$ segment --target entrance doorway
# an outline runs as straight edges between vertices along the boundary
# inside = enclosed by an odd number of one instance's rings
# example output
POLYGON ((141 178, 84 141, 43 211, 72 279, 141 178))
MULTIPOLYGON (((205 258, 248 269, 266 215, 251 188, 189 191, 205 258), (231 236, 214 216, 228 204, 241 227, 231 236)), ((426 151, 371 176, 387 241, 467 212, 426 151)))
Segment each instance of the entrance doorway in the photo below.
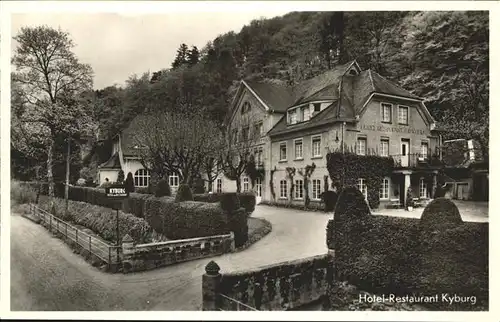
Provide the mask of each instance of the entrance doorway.
POLYGON ((256 203, 259 204, 262 200, 262 182, 261 178, 257 178, 256 181, 255 185, 256 189, 256 203))
POLYGON ((408 167, 409 163, 409 153, 410 141, 407 139, 402 139, 401 142, 401 166, 404 167, 408 167))

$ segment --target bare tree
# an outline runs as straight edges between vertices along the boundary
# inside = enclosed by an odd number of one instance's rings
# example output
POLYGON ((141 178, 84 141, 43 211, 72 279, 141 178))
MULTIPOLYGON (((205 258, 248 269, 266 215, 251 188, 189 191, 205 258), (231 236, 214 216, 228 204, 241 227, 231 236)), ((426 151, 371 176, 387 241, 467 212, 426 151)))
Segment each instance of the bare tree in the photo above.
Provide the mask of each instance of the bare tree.
POLYGON ((149 169, 160 177, 164 177, 168 174, 177 174, 180 178, 182 183, 191 184, 193 179, 209 168, 215 171, 210 165, 217 165, 221 149, 224 143, 222 133, 214 122, 200 112, 192 111, 160 111, 150 115, 140 116, 139 125, 140 130, 134 135, 134 141, 140 149, 140 157, 144 166, 149 169))
POLYGON ((55 136, 62 133, 68 135, 79 131, 89 125, 89 118, 84 104, 75 97, 80 93, 92 88, 92 70, 89 65, 80 63, 72 50, 74 45, 68 33, 45 26, 39 27, 25 27, 13 38, 19 43, 11 60, 15 67, 15 71, 12 76, 19 99, 13 107, 15 116, 14 120, 20 126, 12 131, 20 130, 12 138, 19 138, 24 130, 24 138, 38 136, 37 140, 46 146, 47 162, 47 180, 49 184, 49 195, 54 196, 53 164, 55 136))
POLYGON ((252 156, 254 147, 257 142, 258 136, 256 133, 252 133, 250 118, 248 116, 244 116, 226 132, 226 139, 227 145, 222 156, 222 163, 226 177, 232 180, 236 181, 237 188, 237 192, 241 192, 241 176, 245 173, 252 156))

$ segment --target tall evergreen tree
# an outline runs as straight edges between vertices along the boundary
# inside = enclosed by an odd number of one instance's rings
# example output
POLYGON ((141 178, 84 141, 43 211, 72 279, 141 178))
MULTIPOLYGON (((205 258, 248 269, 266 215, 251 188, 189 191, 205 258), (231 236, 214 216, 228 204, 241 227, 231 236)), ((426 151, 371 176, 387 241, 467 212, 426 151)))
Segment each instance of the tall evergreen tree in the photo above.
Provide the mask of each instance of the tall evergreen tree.
POLYGON ((198 63, 200 59, 200 53, 197 47, 196 46, 192 46, 191 50, 188 51, 187 56, 187 62, 189 66, 192 66, 198 63))
POLYGON ((188 50, 189 52, 188 46, 184 43, 182 43, 179 47, 177 51, 177 54, 172 64, 172 68, 177 68, 187 63, 188 61, 188 50))

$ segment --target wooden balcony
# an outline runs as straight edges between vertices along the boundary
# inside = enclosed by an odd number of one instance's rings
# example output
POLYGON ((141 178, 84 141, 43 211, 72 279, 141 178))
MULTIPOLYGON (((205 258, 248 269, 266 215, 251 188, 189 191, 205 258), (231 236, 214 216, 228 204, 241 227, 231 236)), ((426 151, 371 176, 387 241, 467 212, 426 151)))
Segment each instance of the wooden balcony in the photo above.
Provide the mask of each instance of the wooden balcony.
POLYGON ((429 155, 425 156, 421 154, 408 154, 406 155, 393 155, 389 156, 394 160, 395 169, 437 169, 443 166, 443 164, 440 159, 438 155, 429 155))

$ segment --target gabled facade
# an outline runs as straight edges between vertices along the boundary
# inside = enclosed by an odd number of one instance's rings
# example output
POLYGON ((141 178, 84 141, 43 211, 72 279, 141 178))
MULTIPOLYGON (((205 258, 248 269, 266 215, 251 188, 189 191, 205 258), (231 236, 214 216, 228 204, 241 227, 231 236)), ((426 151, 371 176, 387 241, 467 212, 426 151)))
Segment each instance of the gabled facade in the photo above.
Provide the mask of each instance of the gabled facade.
MULTIPOLYGON (((262 92, 271 96, 275 93, 274 101, 280 103, 280 107, 261 108, 262 113, 260 118, 265 119, 267 134, 263 140, 266 153, 265 174, 262 197, 269 201, 303 203, 304 190, 308 189, 312 202, 319 202, 321 194, 326 187, 331 188, 331 184, 326 166, 326 156, 328 152, 348 150, 360 154, 375 154, 394 158, 397 165, 396 170, 385 178, 380 190, 381 204, 399 202, 404 205, 407 188, 412 186, 413 194, 420 198, 431 198, 438 168, 431 160, 439 158, 441 138, 435 127, 435 122, 426 107, 422 98, 416 96, 387 80, 372 70, 362 70, 355 60, 336 67, 314 78, 292 87, 281 85, 281 90, 275 90, 276 84, 272 84, 273 89, 267 89, 267 83, 243 83, 247 88, 248 96, 237 97, 233 112, 247 101, 260 107, 274 98, 263 98, 262 92), (309 186, 305 188, 303 178, 299 174, 294 175, 295 194, 290 197, 291 179, 287 174, 287 168, 303 169, 314 162, 316 168, 309 181, 309 186), (271 168, 273 172, 273 188, 275 196, 271 197, 269 181, 271 168)), ((358 187, 366 194, 366 185, 363 178, 359 178, 358 187)), ((231 127, 238 128, 238 123, 231 120, 231 127)))
MULTIPOLYGON (((139 152, 139 147, 135 144, 134 136, 138 131, 139 127, 143 126, 146 115, 138 115, 133 119, 124 130, 114 136, 112 140, 112 145, 111 158, 107 161, 98 167, 98 184, 102 184, 106 182, 106 177, 111 182, 117 182, 119 170, 123 170, 125 179, 129 172, 133 174, 135 187, 141 188, 145 188, 149 185, 150 179, 150 173, 144 167, 140 161, 139 152)), ((179 178, 176 174, 169 176, 169 183, 173 191, 179 186, 179 178)))

